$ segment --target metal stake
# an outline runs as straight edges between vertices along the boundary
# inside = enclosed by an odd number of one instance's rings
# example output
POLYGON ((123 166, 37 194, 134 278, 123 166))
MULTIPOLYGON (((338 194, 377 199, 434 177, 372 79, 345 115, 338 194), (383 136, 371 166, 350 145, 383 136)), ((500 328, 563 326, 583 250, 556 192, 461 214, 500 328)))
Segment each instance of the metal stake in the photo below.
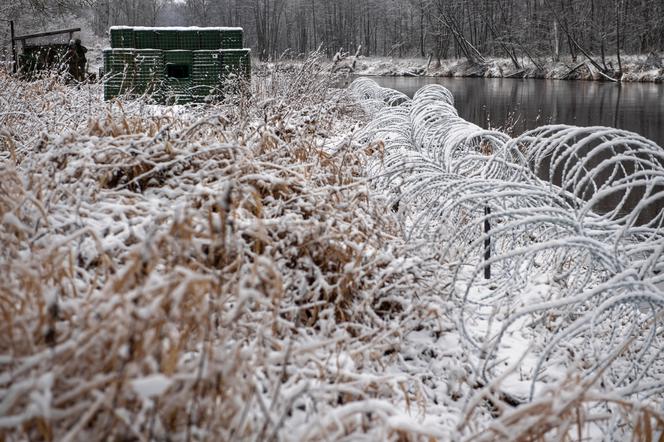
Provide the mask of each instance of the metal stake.
POLYGON ((484 212, 485 216, 484 227, 484 232, 486 236, 484 243, 484 258, 485 262, 484 271, 484 276, 487 280, 491 278, 491 268, 488 262, 491 257, 491 240, 489 234, 491 229, 489 217, 491 213, 491 208, 485 205, 484 212))
POLYGON ((17 56, 15 42, 15 36, 14 23, 12 19, 10 22, 11 45, 13 64, 12 72, 16 74, 17 68, 17 56))

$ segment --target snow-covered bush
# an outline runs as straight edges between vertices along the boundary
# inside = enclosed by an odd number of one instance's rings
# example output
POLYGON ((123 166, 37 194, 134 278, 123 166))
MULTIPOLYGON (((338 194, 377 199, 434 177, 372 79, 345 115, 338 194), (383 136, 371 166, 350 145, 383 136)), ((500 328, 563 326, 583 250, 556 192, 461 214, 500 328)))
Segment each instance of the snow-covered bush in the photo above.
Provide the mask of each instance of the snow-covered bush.
MULTIPOLYGON (((381 440, 407 434, 413 440, 451 434, 450 418, 424 426, 431 389, 422 376, 431 369, 418 355, 433 352, 431 343, 449 328, 444 302, 429 291, 449 274, 437 261, 420 256, 401 240, 396 218, 383 199, 372 195, 364 177, 365 165, 381 151, 375 143, 357 151, 348 135, 358 120, 357 108, 345 91, 332 89, 314 58, 297 71, 277 71, 255 78, 252 96, 233 96, 216 106, 158 107, 139 101, 102 102, 99 85, 66 86, 53 77, 27 83, 0 72, 1 99, 0 192, 0 439, 9 440, 229 440, 248 439, 315 440, 361 434, 381 440), (403 362, 404 353, 416 352, 416 362, 403 362)), ((462 365, 453 351, 441 371, 462 365)))

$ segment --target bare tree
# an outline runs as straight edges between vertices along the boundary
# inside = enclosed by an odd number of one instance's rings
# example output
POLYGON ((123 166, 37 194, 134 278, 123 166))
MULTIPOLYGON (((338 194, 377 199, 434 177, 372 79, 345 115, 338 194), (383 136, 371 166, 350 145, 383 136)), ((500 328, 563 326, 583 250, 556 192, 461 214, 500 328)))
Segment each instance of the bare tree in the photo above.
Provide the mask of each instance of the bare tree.
POLYGON ((334 0, 18 0, 0 5, 0 13, 7 18, 21 16, 32 21, 55 14, 80 13, 91 18, 92 29, 99 34, 104 34, 110 25, 225 25, 242 26, 245 30, 245 40, 263 59, 274 58, 289 50, 291 54, 303 54, 322 46, 330 56, 342 49, 353 54, 361 45, 363 55, 390 56, 429 56, 435 62, 441 58, 462 57, 481 65, 487 57, 507 56, 518 70, 527 59, 537 66, 542 66, 547 59, 558 60, 566 56, 574 62, 589 63, 607 76, 621 71, 625 54, 644 54, 664 50, 664 0, 334 0), (617 66, 611 67, 608 56, 617 56, 617 66))

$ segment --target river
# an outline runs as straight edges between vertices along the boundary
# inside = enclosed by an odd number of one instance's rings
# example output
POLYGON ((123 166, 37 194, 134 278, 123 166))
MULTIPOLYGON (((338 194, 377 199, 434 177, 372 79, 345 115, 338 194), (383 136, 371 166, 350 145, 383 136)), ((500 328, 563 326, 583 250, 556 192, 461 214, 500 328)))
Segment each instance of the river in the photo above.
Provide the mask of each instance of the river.
POLYGON ((649 83, 628 83, 620 84, 606 82, 517 79, 455 78, 421 77, 370 77, 382 86, 398 90, 412 97, 417 90, 428 84, 441 84, 453 93, 460 116, 484 128, 500 128, 513 135, 547 124, 566 124, 582 126, 609 126, 636 132, 664 146, 664 85, 649 83))

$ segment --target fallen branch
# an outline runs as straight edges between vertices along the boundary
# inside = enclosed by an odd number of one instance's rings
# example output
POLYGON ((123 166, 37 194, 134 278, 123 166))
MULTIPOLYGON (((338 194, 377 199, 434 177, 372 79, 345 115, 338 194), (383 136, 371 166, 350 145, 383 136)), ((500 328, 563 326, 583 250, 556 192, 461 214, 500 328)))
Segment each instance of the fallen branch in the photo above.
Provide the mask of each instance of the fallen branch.
POLYGON ((568 72, 563 78, 564 79, 568 79, 573 73, 586 64, 585 60, 584 62, 579 63, 568 72))
POLYGON ((504 77, 507 78, 513 78, 519 76, 519 75, 523 76, 524 75, 526 71, 525 69, 522 69, 518 71, 510 74, 504 77))

